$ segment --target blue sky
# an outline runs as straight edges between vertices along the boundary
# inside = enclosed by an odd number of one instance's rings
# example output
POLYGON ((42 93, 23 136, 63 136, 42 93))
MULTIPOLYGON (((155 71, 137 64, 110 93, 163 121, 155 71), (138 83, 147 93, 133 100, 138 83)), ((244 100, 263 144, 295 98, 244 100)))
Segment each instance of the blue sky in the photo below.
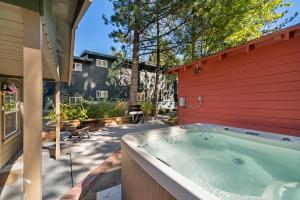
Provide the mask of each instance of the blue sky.
MULTIPOLYGON (((75 44, 75 52, 74 50, 75 55, 79 55, 83 50, 89 50, 104 53, 111 54, 111 47, 114 46, 118 47, 108 35, 113 29, 113 27, 109 25, 105 25, 102 16, 104 14, 109 17, 113 14, 113 10, 112 3, 108 0, 93 0, 92 4, 89 8, 87 12, 80 23, 76 33, 75 44)), ((293 0, 294 6, 289 8, 289 13, 287 17, 293 15, 291 13, 300 12, 300 5, 300 0, 293 0)), ((300 23, 300 13, 297 17, 293 22, 288 24, 288 26, 295 24, 300 23)))

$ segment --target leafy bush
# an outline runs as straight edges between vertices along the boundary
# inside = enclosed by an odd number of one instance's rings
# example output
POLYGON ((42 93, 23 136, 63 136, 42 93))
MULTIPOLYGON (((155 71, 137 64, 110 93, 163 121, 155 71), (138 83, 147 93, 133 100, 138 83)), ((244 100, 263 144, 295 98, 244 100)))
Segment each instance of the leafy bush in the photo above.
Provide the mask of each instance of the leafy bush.
POLYGON ((76 105, 62 104, 61 107, 61 120, 72 120, 76 119, 83 120, 88 118, 87 111, 87 110, 84 105, 76 105))
MULTIPOLYGON (((87 111, 84 105, 77 105, 61 104, 60 107, 60 115, 61 121, 71 120, 78 119, 82 120, 87 119, 87 111)), ((51 120, 55 120, 56 118, 55 109, 52 109, 48 114, 43 117, 43 119, 51 120)))
MULTIPOLYGON (((126 115, 127 114, 128 106, 127 102, 118 101, 116 102, 112 102, 103 101, 99 102, 86 102, 80 105, 61 104, 60 108, 61 112, 60 116, 62 121, 71 120, 77 119, 82 120, 90 118, 94 119, 108 117, 121 117, 126 115)), ((54 120, 56 119, 55 108, 48 113, 48 114, 43 117, 43 119, 50 120, 54 120)))
POLYGON ((126 115, 128 109, 128 105, 127 102, 120 101, 114 102, 101 101, 99 102, 91 103, 89 104, 87 112, 88 118, 92 118, 97 119, 97 118, 114 117, 121 117, 126 115))
POLYGON ((140 103, 141 109, 144 113, 146 115, 151 115, 152 113, 153 108, 154 110, 154 106, 152 102, 150 101, 145 101, 140 103))
POLYGON ((159 109, 158 114, 165 114, 165 113, 163 109, 159 109))

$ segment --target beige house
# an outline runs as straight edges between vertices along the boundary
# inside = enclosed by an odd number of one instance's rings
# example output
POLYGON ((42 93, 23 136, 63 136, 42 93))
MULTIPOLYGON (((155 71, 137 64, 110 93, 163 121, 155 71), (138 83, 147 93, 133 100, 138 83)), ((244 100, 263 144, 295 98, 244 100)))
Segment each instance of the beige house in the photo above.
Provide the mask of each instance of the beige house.
MULTIPOLYGON (((71 81, 71 77, 73 61, 73 54, 75 30, 78 24, 91 2, 91 0, 0 0, 0 77, 1 93, 0 102, 1 106, 0 121, 0 169, 19 150, 23 147, 24 159, 24 191, 23 199, 28 200, 42 199, 42 167, 41 162, 42 100, 43 89, 42 85, 43 79, 54 80, 56 83, 56 99, 57 121, 56 134, 59 135, 59 109, 60 99, 59 88, 61 81, 71 81)), ((56 137, 56 159, 60 157, 59 137, 56 137)))

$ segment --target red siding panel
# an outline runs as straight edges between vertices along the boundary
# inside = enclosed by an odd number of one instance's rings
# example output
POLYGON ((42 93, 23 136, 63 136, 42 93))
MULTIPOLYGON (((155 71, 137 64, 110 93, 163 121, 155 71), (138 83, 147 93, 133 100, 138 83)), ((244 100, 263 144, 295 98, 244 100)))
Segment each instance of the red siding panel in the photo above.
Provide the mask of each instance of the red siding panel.
MULTIPOLYGON (((220 61, 215 60, 205 63, 202 67, 202 71, 198 74, 194 74, 192 69, 180 70, 178 80, 178 91, 179 97, 185 96, 187 105, 184 115, 184 124, 200 122, 212 123, 259 130, 291 135, 300 136, 300 37, 295 37, 291 39, 282 41, 244 53, 227 57, 220 61), (201 107, 197 107, 197 97, 202 95, 203 99, 201 107)), ((179 106, 179 123, 182 123, 182 110, 179 106)))

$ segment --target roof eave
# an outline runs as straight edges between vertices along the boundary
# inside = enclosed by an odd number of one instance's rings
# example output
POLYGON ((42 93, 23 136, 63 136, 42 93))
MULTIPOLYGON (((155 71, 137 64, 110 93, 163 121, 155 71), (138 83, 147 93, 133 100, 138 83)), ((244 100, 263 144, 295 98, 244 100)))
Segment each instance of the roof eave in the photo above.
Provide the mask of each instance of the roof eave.
POLYGON ((92 1, 93 0, 84 0, 82 5, 81 8, 79 8, 75 14, 71 29, 71 33, 70 44, 71 42, 70 49, 69 65, 68 74, 68 83, 70 86, 72 79, 72 70, 74 53, 75 32, 77 28, 79 23, 89 7, 91 5, 92 1))
POLYGON ((300 24, 296 24, 296 25, 277 31, 263 36, 247 42, 243 44, 221 51, 217 52, 214 54, 204 57, 200 58, 190 62, 183 65, 178 66, 172 69, 166 71, 165 73, 170 74, 175 74, 179 73, 180 69, 182 69, 190 67, 198 64, 202 62, 203 63, 207 62, 207 60, 225 55, 231 52, 239 50, 243 48, 246 48, 252 45, 256 46, 255 45, 263 42, 269 39, 271 39, 278 40, 275 38, 281 37, 292 32, 296 31, 300 31, 300 24))

